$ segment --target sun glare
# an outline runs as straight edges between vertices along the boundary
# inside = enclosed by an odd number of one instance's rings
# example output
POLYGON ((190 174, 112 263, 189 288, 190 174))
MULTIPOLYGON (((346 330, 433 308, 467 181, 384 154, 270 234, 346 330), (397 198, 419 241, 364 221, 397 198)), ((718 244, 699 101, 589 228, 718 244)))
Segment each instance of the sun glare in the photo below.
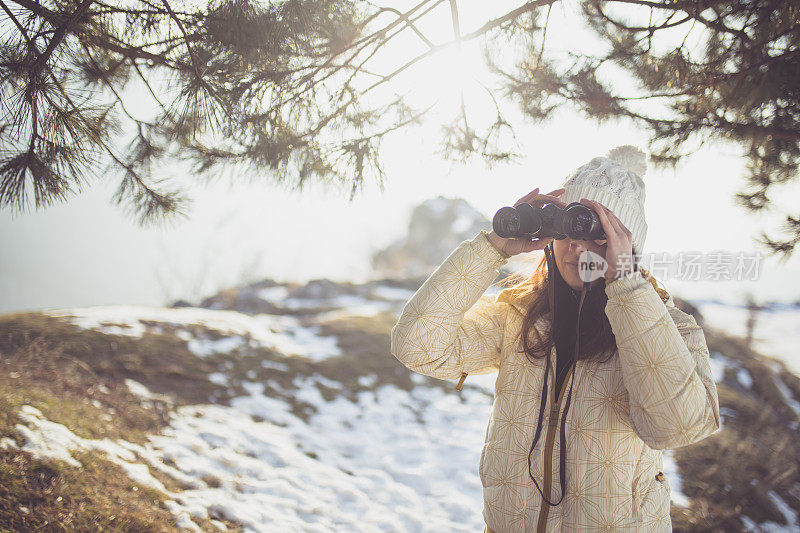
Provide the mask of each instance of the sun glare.
POLYGON ((446 99, 460 96, 460 92, 464 90, 470 90, 470 85, 476 83, 475 78, 482 66, 479 62, 475 61, 475 57, 471 55, 467 49, 456 47, 443 50, 431 58, 429 68, 431 83, 431 94, 436 95, 437 99, 446 99))
MULTIPOLYGON (((487 83, 489 73, 485 65, 479 39, 462 41, 459 45, 454 43, 454 32, 450 9, 441 9, 416 22, 416 30, 407 29, 395 38, 369 62, 372 71, 385 74, 399 69, 410 62, 414 63, 394 77, 383 89, 389 92, 403 94, 407 102, 417 108, 424 108, 436 104, 429 116, 436 114, 445 119, 459 113, 463 94, 466 107, 471 111, 473 107, 487 107, 491 111, 494 105, 481 83, 487 83), (428 54, 431 46, 441 48, 428 54)), ((462 34, 473 27, 465 13, 461 13, 461 28, 462 34)), ((380 99, 389 96, 382 91, 374 96, 380 99)))
POLYGON ((476 46, 464 46, 460 48, 454 46, 441 50, 419 62, 402 75, 402 79, 398 79, 398 88, 402 87, 403 92, 407 94, 407 100, 410 104, 419 108, 435 105, 429 116, 441 122, 450 120, 461 113, 462 97, 468 115, 480 121, 493 119, 493 105, 490 97, 482 84, 485 83, 487 70, 484 64, 482 55, 476 46))

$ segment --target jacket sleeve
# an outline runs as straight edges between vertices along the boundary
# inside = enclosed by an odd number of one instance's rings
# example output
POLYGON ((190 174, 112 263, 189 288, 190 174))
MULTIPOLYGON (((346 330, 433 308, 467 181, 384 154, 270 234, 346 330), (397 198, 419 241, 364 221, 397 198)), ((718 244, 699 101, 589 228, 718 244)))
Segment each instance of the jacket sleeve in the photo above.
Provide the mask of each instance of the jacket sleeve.
POLYGON ((671 297, 665 303, 652 286, 638 271, 611 282, 605 288, 608 298, 606 312, 616 339, 624 381, 629 397, 631 423, 634 430, 647 445, 655 449, 671 449, 692 444, 710 435, 720 427, 719 407, 717 389, 710 369, 709 352, 703 331, 692 316, 675 307, 671 297))
POLYGON ((484 293, 498 275, 498 270, 507 260, 508 256, 494 246, 483 231, 470 240, 463 241, 430 276, 405 305, 397 322, 391 331, 391 353, 407 368, 420 374, 443 380, 460 378, 462 374, 486 374, 498 369, 505 325, 509 304, 497 301, 484 293))

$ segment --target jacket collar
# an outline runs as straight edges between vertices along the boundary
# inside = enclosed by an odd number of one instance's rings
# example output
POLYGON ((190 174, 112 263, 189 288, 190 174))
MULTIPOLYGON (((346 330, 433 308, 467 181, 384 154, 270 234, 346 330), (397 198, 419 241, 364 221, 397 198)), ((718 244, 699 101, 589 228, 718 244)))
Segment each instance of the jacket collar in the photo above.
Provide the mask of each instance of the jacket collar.
MULTIPOLYGON (((522 284, 506 288, 499 292, 496 301, 510 304, 522 314, 525 315, 535 297, 536 293, 531 284, 523 282, 522 284)), ((577 291, 563 284, 579 299, 582 291, 577 291)), ((597 281, 590 286, 590 290, 596 290, 601 282, 597 281)), ((563 280, 559 274, 548 270, 548 276, 557 275, 563 280)), ((553 271, 557 268, 553 264, 553 271)))
MULTIPOLYGON (((503 302, 512 305, 518 312, 524 316, 532 303, 535 293, 530 284, 524 283, 506 288, 500 291, 496 297, 497 302, 503 302)), ((674 305, 671 295, 661 287, 658 286, 657 281, 646 269, 639 267, 642 277, 649 281, 664 303, 668 306, 674 305)))

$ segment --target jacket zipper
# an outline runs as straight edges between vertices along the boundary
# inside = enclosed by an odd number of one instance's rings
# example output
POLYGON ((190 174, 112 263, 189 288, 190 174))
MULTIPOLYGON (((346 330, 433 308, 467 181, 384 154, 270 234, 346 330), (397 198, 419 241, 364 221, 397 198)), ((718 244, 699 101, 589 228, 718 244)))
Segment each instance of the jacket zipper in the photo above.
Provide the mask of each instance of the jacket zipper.
MULTIPOLYGON (((545 440, 544 459, 544 487, 543 492, 549 499, 552 481, 552 451, 554 446, 555 430, 558 426, 559 416, 566 386, 576 365, 571 365, 566 375, 557 396, 555 390, 555 383, 553 385, 553 394, 545 440)), ((545 528, 549 511, 550 505, 543 501, 539 514, 536 531, 539 532, 545 532, 545 528)), ((564 479, 559 481, 564 484, 564 479)), ((565 442, 560 444, 564 446, 565 442)))

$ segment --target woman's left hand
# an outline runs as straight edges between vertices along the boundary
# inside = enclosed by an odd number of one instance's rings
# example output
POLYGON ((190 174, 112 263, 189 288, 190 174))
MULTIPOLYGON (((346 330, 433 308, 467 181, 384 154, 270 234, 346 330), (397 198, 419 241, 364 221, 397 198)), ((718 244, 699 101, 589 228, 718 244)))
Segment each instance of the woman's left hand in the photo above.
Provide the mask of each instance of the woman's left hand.
POLYGON ((606 236, 607 247, 604 258, 609 266, 604 276, 607 282, 628 274, 633 271, 633 257, 632 234, 611 210, 598 202, 584 198, 579 201, 596 212, 600 220, 606 236))

